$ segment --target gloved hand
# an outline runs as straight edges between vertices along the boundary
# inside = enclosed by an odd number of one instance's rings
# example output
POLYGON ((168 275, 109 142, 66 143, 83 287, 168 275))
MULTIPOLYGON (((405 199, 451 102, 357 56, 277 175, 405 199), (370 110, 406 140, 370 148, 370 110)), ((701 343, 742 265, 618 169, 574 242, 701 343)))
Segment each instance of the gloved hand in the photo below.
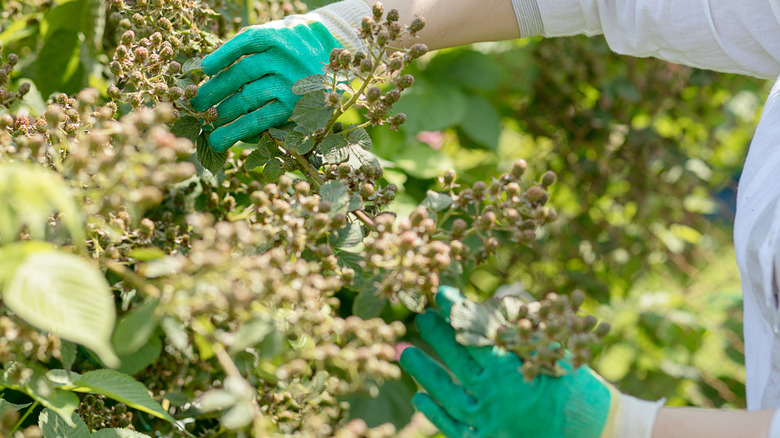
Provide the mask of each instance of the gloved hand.
POLYGON ((458 381, 453 381, 446 369, 415 347, 404 349, 400 359, 402 367, 413 376, 428 393, 417 393, 412 401, 447 437, 578 438, 650 438, 660 403, 642 401, 620 393, 589 368, 585 366, 573 370, 570 364, 563 364, 569 373, 561 377, 540 376, 527 383, 519 369, 523 363, 518 356, 493 347, 477 347, 463 346, 455 341, 455 332, 442 315, 448 315, 454 303, 465 298, 454 288, 442 287, 436 298, 441 314, 430 310, 417 317, 417 325, 424 340, 430 344, 458 381))
POLYGON ((208 75, 216 75, 200 87, 198 94, 191 100, 194 110, 203 111, 217 104, 218 119, 208 141, 216 153, 226 150, 238 141, 254 137, 271 127, 277 126, 287 121, 300 97, 291 92, 291 87, 299 80, 307 76, 319 74, 327 63, 332 49, 344 47, 353 51, 361 47, 354 28, 358 27, 363 17, 371 14, 371 8, 359 0, 347 0, 326 6, 304 15, 296 15, 259 26, 248 27, 204 59, 202 63, 203 72, 208 75))

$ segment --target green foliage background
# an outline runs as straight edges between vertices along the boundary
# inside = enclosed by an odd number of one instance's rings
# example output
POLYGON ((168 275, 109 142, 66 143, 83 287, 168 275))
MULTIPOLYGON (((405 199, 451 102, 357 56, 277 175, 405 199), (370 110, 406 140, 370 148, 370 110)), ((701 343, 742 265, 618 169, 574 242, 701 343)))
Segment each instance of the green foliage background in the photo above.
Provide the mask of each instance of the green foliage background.
MULTIPOLYGON (((415 66, 416 84, 396 107, 407 114, 408 122, 396 133, 381 128, 371 133, 377 154, 384 160, 385 178, 403 189, 391 209, 406 214, 439 184, 437 176, 452 166, 464 182, 483 180, 507 171, 518 157, 526 159, 535 176, 550 168, 559 175, 550 200, 559 217, 534 246, 533 251, 514 252, 506 243, 490 265, 473 275, 464 291, 473 298, 484 298, 505 285, 540 297, 550 290, 567 293, 578 287, 590 296, 585 309, 612 323, 613 329, 594 367, 625 392, 648 400, 666 397, 671 405, 745 407, 740 285, 731 242, 731 211, 716 195, 734 188, 767 88, 765 81, 686 68, 651 59, 635 59, 613 55, 602 38, 574 38, 547 40, 533 38, 451 49, 429 54, 415 66)), ((50 92, 74 93, 88 85, 105 91, 112 32, 111 21, 102 16, 106 3, 100 0, 55 1, 47 8, 21 1, 18 19, 0 30, 0 47, 21 56, 15 75, 32 79, 33 86, 24 103, 39 114, 50 92)), ((377 408, 360 414, 367 417, 403 402, 413 384, 407 380, 384 389, 377 408)), ((235 0, 218 6, 237 17, 236 26, 251 24, 254 16, 244 1, 235 0)), ((411 319, 411 315, 397 307, 386 312, 387 319, 411 319)), ((328 2, 310 0, 311 8, 328 2)))

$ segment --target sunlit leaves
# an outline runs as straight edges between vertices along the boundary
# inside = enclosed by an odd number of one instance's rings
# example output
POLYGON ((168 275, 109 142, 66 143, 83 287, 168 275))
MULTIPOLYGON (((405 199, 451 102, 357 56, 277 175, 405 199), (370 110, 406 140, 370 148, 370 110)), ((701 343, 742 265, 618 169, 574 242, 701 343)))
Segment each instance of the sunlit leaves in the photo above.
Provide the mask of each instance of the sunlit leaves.
POLYGON ((3 246, 0 251, 0 283, 4 304, 32 325, 60 336, 64 339, 80 344, 93 350, 107 366, 117 366, 119 362, 110 342, 115 320, 115 310, 113 297, 103 274, 85 259, 57 250, 50 246, 33 241, 3 246))

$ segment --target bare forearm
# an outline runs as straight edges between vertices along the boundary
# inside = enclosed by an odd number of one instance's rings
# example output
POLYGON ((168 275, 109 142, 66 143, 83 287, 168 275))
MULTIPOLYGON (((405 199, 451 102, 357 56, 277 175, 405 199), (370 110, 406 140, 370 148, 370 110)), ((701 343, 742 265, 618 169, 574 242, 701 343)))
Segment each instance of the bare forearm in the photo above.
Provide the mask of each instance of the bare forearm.
POLYGON ((707 409, 683 408, 665 407, 660 410, 653 431, 653 438, 757 438, 767 438, 771 421, 774 411, 769 410, 755 411, 730 411, 707 409))
MULTIPOLYGON (((519 37, 520 33, 511 0, 486 0, 478 2, 471 0, 381 0, 386 10, 395 9, 399 11, 402 23, 408 24, 417 16, 425 17, 427 23, 425 28, 414 42, 426 43, 431 50, 457 46, 476 42, 505 40, 519 37)), ((363 0, 367 5, 372 6, 377 0, 363 0)))

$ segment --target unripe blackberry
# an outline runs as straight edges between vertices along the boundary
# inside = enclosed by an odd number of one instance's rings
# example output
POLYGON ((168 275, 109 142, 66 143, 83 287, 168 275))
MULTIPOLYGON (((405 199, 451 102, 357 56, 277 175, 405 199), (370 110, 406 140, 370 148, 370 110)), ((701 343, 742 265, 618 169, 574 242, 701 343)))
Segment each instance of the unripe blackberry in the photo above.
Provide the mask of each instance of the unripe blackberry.
POLYGON ((362 19, 361 23, 361 27, 362 31, 368 34, 368 33, 372 32, 374 23, 374 20, 370 17, 367 16, 362 19))
POLYGON ((416 59, 424 55, 428 52, 428 48, 427 45, 420 43, 416 44, 414 44, 409 50, 409 56, 411 60, 416 59))
POLYGON ((130 20, 126 18, 119 20, 118 27, 120 29, 128 29, 132 27, 132 24, 130 20))
POLYGON ((115 58, 121 60, 127 58, 129 52, 128 51, 127 47, 123 45, 121 45, 116 48, 115 54, 115 58))
POLYGON ((511 171, 511 174, 517 178, 519 178, 524 174, 527 169, 527 162, 524 160, 520 159, 513 164, 513 167, 511 171))
POLYGON ((373 184, 369 183, 365 183, 361 185, 360 190, 360 194, 364 199, 369 198, 375 194, 375 189, 373 184))
POLYGON ((540 202, 543 197, 545 193, 541 187, 537 186, 532 186, 526 190, 524 195, 527 200, 532 203, 536 203, 540 202))
POLYGON ((394 71, 400 70, 403 66, 403 62, 401 58, 394 58, 390 60, 389 61, 387 65, 387 66, 389 70, 394 71))
POLYGON ((107 90, 107 94, 110 98, 115 99, 119 99, 121 96, 121 92, 119 88, 114 85, 110 85, 107 90))
POLYGON ((159 82, 154 85, 154 90, 155 94, 159 96, 163 96, 167 94, 168 92, 168 85, 163 82, 159 82))
POLYGON ((134 51, 135 58, 136 62, 141 62, 145 61, 148 57, 149 56, 149 52, 147 48, 143 47, 136 47, 134 51))
POLYGON ((361 72, 366 73, 370 72, 373 68, 373 63, 371 59, 369 58, 364 58, 360 63, 360 68, 361 72))
POLYGON ((215 107, 211 107, 204 112, 204 117, 208 122, 212 122, 216 120, 217 120, 218 116, 219 116, 218 111, 215 107))
POLYGON ((351 63, 353 58, 351 52, 347 51, 349 50, 344 49, 339 53, 338 60, 339 64, 343 67, 347 67, 351 63))
POLYGON ((144 27, 145 23, 145 18, 139 13, 135 13, 132 18, 132 23, 138 27, 144 27))
POLYGON ((338 167, 338 172, 341 177, 346 177, 350 175, 352 171, 352 169, 350 165, 346 163, 340 163, 338 167))
POLYGON ((18 63, 19 57, 14 53, 12 53, 7 56, 7 62, 12 66, 16 65, 18 63))
POLYGON ((377 43, 380 47, 386 45, 390 38, 390 37, 389 33, 385 30, 381 30, 381 31, 377 33, 376 39, 377 43))
POLYGON ((372 7, 372 11, 373 15, 377 20, 381 18, 384 13, 384 7, 382 3, 380 2, 375 2, 372 7))
POLYGON ((158 26, 163 29, 170 32, 173 28, 172 24, 168 18, 166 17, 160 17, 157 22, 158 26))
POLYGON ((392 89, 385 93, 384 99, 383 99, 385 103, 392 105, 400 100, 401 94, 400 90, 396 89, 392 89))
POLYGON ((422 17, 416 17, 412 22, 409 27, 412 32, 418 32, 422 30, 425 26, 426 24, 426 20, 422 17))
POLYGON ((370 87, 366 92, 366 98, 369 103, 372 103, 377 101, 381 96, 381 90, 377 87, 370 87))
POLYGON ((395 9, 392 9, 387 13, 386 20, 389 23, 396 22, 400 19, 399 11, 395 9))
POLYGON ((611 328, 610 324, 606 322, 602 322, 595 328, 594 332, 597 336, 602 337, 606 336, 609 332, 611 328))
POLYGON ((179 73, 181 70, 181 64, 176 61, 172 61, 168 64, 167 69, 168 73, 173 74, 179 73))
POLYGON ((20 96, 23 96, 27 94, 30 90, 30 86, 31 86, 29 82, 24 82, 19 85, 18 92, 20 96))
POLYGON ((461 219, 462 218, 458 218, 453 221, 452 228, 452 234, 454 238, 458 239, 464 235, 468 227, 468 225, 465 220, 461 219))
POLYGON ((444 174, 442 178, 442 180, 443 184, 448 185, 452 184, 455 181, 456 177, 456 173, 454 169, 448 169, 444 174))
POLYGON ((396 80, 396 86, 402 90, 410 87, 413 86, 414 82, 414 77, 410 74, 406 74, 401 76, 396 80))
POLYGON ((133 42, 135 38, 135 34, 133 30, 126 30, 122 35, 120 39, 121 44, 124 45, 129 45, 133 42))
POLYGON ((169 89, 168 94, 169 99, 173 101, 180 99, 184 94, 184 90, 183 90, 179 87, 174 86, 169 89))
POLYGON ((109 69, 113 74, 117 76, 121 76, 123 72, 123 71, 122 67, 120 63, 116 61, 112 61, 109 65, 109 69))
POLYGON ((197 95, 198 91, 198 86, 194 84, 189 84, 185 90, 184 95, 185 98, 190 99, 194 98, 197 95))
POLYGON ((343 123, 341 122, 335 122, 333 126, 332 131, 334 133, 339 133, 343 131, 344 127, 343 123))
POLYGON ((389 119, 390 127, 393 129, 398 129, 396 128, 406 122, 407 118, 407 116, 403 113, 399 113, 389 119))
POLYGON ((160 60, 165 61, 169 61, 173 59, 174 55, 173 49, 168 46, 164 46, 160 51, 160 60))
POLYGON ((548 171, 543 175, 542 179, 541 184, 544 188, 551 186, 555 181, 556 177, 555 173, 552 171, 548 171))

